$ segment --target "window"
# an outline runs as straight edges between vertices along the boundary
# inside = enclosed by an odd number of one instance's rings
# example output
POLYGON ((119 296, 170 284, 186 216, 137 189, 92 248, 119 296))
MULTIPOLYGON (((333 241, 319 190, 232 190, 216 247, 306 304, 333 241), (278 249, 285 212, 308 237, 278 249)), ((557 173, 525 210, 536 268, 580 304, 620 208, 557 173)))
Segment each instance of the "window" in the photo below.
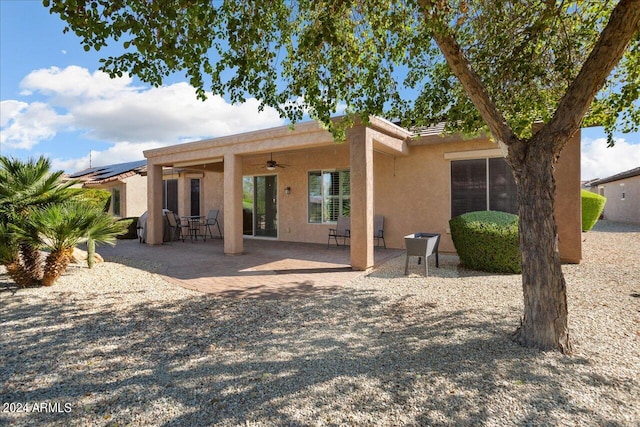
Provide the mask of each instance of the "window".
POLYGON ((178 180, 176 179, 163 180, 163 208, 171 211, 178 214, 178 180))
POLYGON ((196 216, 200 216, 200 179, 190 179, 190 215, 196 216))
POLYGON ((508 165, 503 158, 460 160, 451 162, 451 216, 454 217, 467 212, 486 210, 494 210, 517 214, 517 193, 515 181, 508 165))
POLYGON ((119 188, 113 188, 111 189, 112 197, 112 209, 113 215, 117 216, 121 216, 121 192, 119 188))
POLYGON ((625 189, 625 185, 623 182, 621 185, 620 183, 621 195, 621 200, 625 200, 626 196, 625 189))
POLYGON ((346 216, 350 216, 350 173, 347 169, 338 171, 315 171, 309 172, 308 179, 308 219, 310 223, 315 223, 336 222, 340 215, 346 216))

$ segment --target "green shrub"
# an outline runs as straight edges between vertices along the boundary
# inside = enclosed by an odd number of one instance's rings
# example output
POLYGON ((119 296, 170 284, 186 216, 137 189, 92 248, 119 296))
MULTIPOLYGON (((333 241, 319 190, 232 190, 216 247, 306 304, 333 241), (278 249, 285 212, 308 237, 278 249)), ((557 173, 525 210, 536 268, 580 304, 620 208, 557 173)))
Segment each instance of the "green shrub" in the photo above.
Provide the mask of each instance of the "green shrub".
POLYGON ((125 232, 117 236, 118 239, 134 239, 138 238, 137 231, 138 217, 129 217, 123 218, 116 222, 121 223, 127 227, 125 232))
POLYGON ((76 192, 76 197, 81 200, 85 201, 92 205, 98 208, 104 212, 108 212, 111 198, 111 192, 107 190, 102 189, 88 188, 80 188, 78 189, 74 189, 76 192))
POLYGON ((606 201, 606 197, 585 190, 581 190, 582 210, 582 231, 588 231, 592 229, 600 217, 604 208, 606 201))
POLYGON ((479 211, 471 212, 453 218, 449 221, 453 242, 462 264, 469 268, 488 272, 509 273, 521 273, 521 256, 519 247, 518 224, 518 216, 509 213, 493 211, 479 211))

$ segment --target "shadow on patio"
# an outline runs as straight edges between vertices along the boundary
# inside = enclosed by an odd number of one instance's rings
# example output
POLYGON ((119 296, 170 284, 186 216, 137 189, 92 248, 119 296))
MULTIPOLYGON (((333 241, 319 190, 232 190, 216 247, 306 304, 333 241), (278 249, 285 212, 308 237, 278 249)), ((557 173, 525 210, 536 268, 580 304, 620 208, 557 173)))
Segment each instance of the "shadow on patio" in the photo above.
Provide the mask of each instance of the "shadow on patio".
MULTIPOLYGON (((138 268, 144 268, 162 275, 166 280, 183 287, 207 293, 233 297, 279 297, 311 294, 341 287, 345 283, 361 275, 363 271, 352 271, 349 262, 349 248, 337 248, 319 244, 299 243, 251 239, 244 239, 244 253, 240 256, 225 256, 223 252, 223 241, 216 239, 206 241, 184 242, 178 241, 158 246, 139 244, 137 240, 120 240, 115 247, 101 246, 96 250, 108 261, 120 263, 138 268)), ((405 252, 398 249, 375 249, 375 263, 378 265, 405 252)))

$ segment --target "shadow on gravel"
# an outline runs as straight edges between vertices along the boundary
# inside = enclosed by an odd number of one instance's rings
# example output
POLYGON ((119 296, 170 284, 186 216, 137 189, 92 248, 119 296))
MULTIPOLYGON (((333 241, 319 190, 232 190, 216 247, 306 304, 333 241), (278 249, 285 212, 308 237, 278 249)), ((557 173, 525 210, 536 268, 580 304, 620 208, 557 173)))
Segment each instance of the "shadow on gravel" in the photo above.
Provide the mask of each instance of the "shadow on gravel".
MULTIPOLYGON (((326 425, 391 422, 394 412, 410 418, 404 420, 413 425, 467 425, 489 423, 495 410, 504 410, 495 402, 507 402, 524 387, 532 388, 528 400, 518 401, 521 416, 511 419, 515 425, 541 424, 559 401, 563 415, 590 412, 569 399, 554 369, 572 369, 572 365, 588 363, 580 358, 561 358, 560 366, 540 369, 541 352, 522 348, 509 340, 514 320, 488 310, 480 323, 466 311, 447 311, 432 304, 417 305, 408 300, 387 301, 372 292, 345 290, 330 296, 267 301, 232 300, 200 295, 171 303, 151 302, 124 309, 108 302, 98 308, 88 303, 92 296, 61 293, 54 298, 27 301, 19 293, 0 305, 2 330, 11 325, 13 340, 7 343, 5 330, 1 331, 0 398, 1 402, 70 402, 73 406, 71 413, 35 414, 15 419, 0 413, 0 421, 22 425, 53 423, 61 425, 90 424, 114 425, 149 424, 170 426, 263 423, 269 425, 308 425, 313 421, 326 425), (170 405, 178 414, 155 423, 154 414, 170 405), (359 419, 350 419, 350 408, 360 408, 359 419)), ((602 419, 603 424, 616 425, 608 419, 602 419)), ((112 299, 123 298, 115 292, 112 299)))

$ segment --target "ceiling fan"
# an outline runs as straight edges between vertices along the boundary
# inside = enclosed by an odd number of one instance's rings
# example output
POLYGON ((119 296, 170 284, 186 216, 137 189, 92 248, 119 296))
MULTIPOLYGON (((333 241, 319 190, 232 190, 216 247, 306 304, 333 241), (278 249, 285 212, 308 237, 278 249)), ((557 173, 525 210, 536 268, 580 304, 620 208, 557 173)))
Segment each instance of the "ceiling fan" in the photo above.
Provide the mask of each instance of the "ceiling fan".
POLYGON ((254 166, 262 166, 262 168, 266 168, 268 170, 275 170, 277 167, 284 168, 291 165, 283 164, 279 164, 277 161, 273 160, 273 157, 271 152, 270 155, 270 159, 265 162, 267 163, 263 164, 258 164, 254 166))

